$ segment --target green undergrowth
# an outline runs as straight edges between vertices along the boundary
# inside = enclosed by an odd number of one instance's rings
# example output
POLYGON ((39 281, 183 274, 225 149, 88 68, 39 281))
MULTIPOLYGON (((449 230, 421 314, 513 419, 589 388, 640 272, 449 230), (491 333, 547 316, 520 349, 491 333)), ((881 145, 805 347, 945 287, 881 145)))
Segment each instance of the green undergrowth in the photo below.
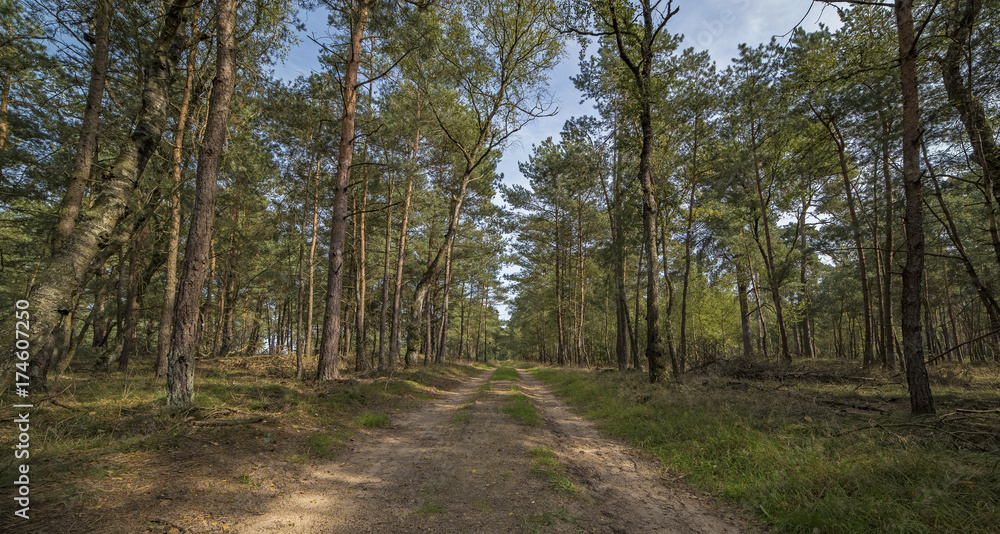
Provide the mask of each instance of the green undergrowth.
MULTIPOLYGON (((275 358, 267 364, 251 368, 225 360, 202 362, 196 372, 194 407, 179 411, 165 408, 165 385, 147 374, 96 373, 88 369, 77 370, 49 383, 49 393, 33 395, 36 407, 31 414, 31 469, 33 485, 38 484, 39 500, 59 501, 61 491, 71 491, 81 483, 115 480, 137 473, 143 462, 163 461, 163 452, 196 450, 236 457, 270 451, 293 463, 330 458, 358 429, 388 426, 392 412, 410 408, 469 377, 481 374, 483 369, 467 365, 442 365, 410 370, 396 370, 387 376, 325 383, 307 383, 293 378, 294 360, 275 358)), ((0 490, 5 491, 16 478, 16 463, 0 461, 0 490)), ((13 424, 0 428, 0 446, 7 448, 14 442, 13 424)), ((18 400, 5 396, 0 408, 8 413, 18 400)))
POLYGON ((490 380, 500 380, 519 381, 519 376, 518 371, 514 368, 506 365, 502 365, 496 369, 492 376, 491 374, 490 380))
MULTIPOLYGON (((811 533, 898 532, 905 533, 994 532, 1000 522, 1000 457, 995 450, 973 450, 968 441, 971 430, 938 432, 928 430, 939 425, 941 418, 913 418, 906 412, 905 391, 897 384, 865 386, 838 381, 793 383, 762 380, 736 380, 714 377, 688 377, 684 384, 650 385, 643 374, 535 368, 529 371, 554 387, 558 395, 596 421, 605 433, 624 439, 657 455, 669 470, 680 472, 693 487, 722 497, 751 512, 778 531, 811 533)), ((981 408, 1000 404, 995 381, 938 386, 940 414, 950 409, 949 402, 981 408)))
POLYGON ((565 476, 566 466, 559 462, 551 449, 544 447, 538 447, 530 451, 532 459, 531 471, 548 479, 553 488, 560 491, 572 494, 578 493, 579 489, 569 478, 565 476))
POLYGON ((513 393, 508 396, 501 408, 504 413, 506 413, 514 419, 525 425, 532 426, 539 426, 541 423, 541 419, 534 405, 528 397, 521 393, 513 393))

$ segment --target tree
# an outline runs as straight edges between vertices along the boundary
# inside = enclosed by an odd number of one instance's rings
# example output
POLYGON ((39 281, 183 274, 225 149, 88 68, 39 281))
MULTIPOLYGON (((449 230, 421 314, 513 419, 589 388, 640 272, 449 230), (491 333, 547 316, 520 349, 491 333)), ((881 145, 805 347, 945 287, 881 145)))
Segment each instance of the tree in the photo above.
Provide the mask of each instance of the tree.
POLYGON ((455 238, 462 207, 471 182, 487 175, 481 169, 509 139, 530 121, 549 112, 551 105, 542 75, 554 66, 562 51, 562 40, 550 23, 555 14, 555 5, 547 0, 532 0, 513 4, 491 0, 466 5, 463 11, 466 26, 451 24, 439 45, 438 52, 446 69, 444 79, 457 88, 454 96, 457 106, 442 102, 440 94, 428 93, 428 104, 438 126, 460 156, 462 161, 455 185, 451 192, 447 227, 442 241, 416 286, 410 310, 406 336, 407 349, 404 363, 409 364, 419 351, 420 312, 446 252, 455 238))
POLYGON ((215 215, 215 203, 218 172, 226 139, 229 109, 235 83, 235 45, 234 32, 235 8, 233 0, 218 0, 216 16, 216 74, 214 79, 203 143, 199 152, 196 180, 196 198, 185 252, 184 267, 181 275, 171 331, 171 344, 168 356, 167 389, 167 405, 174 408, 188 406, 193 400, 194 368, 202 291, 207 275, 215 215))
MULTIPOLYGON (((131 136, 122 146, 114 163, 103 175, 100 187, 92 207, 82 213, 73 231, 53 255, 47 267, 39 274, 37 283, 28 297, 36 311, 33 315, 34 326, 30 342, 36 354, 61 318, 71 311, 73 299, 82 289, 92 274, 91 265, 99 253, 111 255, 115 247, 108 248, 112 242, 132 233, 118 227, 131 211, 131 204, 142 173, 161 139, 165 124, 168 105, 167 94, 177 60, 184 43, 183 35, 179 31, 187 3, 175 2, 168 8, 146 70, 147 74, 142 93, 142 105, 131 136)), ((39 362, 39 366, 46 367, 48 362, 39 362)), ((141 216, 137 218, 140 224, 145 218, 141 216)))

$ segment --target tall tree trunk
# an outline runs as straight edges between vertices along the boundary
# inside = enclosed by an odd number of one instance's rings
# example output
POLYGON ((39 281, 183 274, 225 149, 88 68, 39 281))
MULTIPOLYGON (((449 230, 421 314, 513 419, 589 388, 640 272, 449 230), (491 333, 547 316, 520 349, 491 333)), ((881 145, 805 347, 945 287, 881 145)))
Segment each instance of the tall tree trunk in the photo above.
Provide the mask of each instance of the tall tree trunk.
POLYGON ((754 171, 754 185, 761 211, 762 223, 764 227, 765 243, 766 248, 763 252, 768 276, 768 284, 770 288, 773 303, 775 308, 776 320, 779 331, 782 359, 786 364, 790 364, 792 360, 788 344, 788 336, 784 318, 780 286, 775 265, 773 248, 770 227, 770 216, 767 203, 764 196, 759 158, 757 152, 757 134, 756 125, 751 125, 751 136, 754 171))
POLYGON ((118 360, 118 371, 127 371, 130 361, 132 349, 135 342, 137 326, 137 306, 139 298, 139 281, 143 267, 143 252, 147 233, 144 229, 135 241, 128 254, 129 259, 127 293, 127 297, 125 309, 123 339, 123 347, 118 360))
POLYGON ((460 308, 460 322, 459 345, 458 358, 462 359, 467 356, 466 347, 466 325, 465 321, 466 317, 466 312, 465 314, 467 296, 465 292, 466 284, 466 280, 462 280, 462 288, 460 297, 461 301, 460 308))
MULTIPOLYGON (((685 234, 684 272, 682 283, 680 330, 680 343, 679 347, 677 377, 684 371, 688 354, 687 323, 687 306, 691 265, 693 230, 693 218, 696 189, 696 183, 693 175, 690 184, 685 234)), ((695 143, 695 152, 697 149, 697 143, 695 143)))
MULTIPOLYGON (((407 230, 409 215, 409 210, 412 197, 414 173, 408 172, 399 237, 397 248, 397 258, 394 285, 392 316, 390 335, 389 355, 387 367, 392 368, 399 359, 401 348, 400 342, 401 336, 402 314, 403 271, 405 260, 407 230)), ((418 128, 414 137, 413 146, 410 158, 411 163, 415 162, 419 149, 420 140, 419 121, 418 128)), ((417 106, 417 118, 419 119, 421 107, 418 91, 417 106)))
MULTIPOLYGON (((316 163, 314 189, 314 206, 312 224, 312 233, 310 241, 310 248, 308 260, 308 292, 306 314, 306 336, 304 353, 305 357, 312 357, 312 346, 314 318, 315 260, 315 254, 317 242, 318 226, 319 194, 319 183, 321 167, 321 159, 317 156, 316 163)), ((302 378, 302 370, 301 367, 297 369, 297 378, 302 378)))
POLYGON ((890 168, 889 139, 889 125, 884 118, 884 134, 882 146, 882 171, 884 182, 885 208, 886 212, 885 221, 885 241, 883 255, 884 268, 882 285, 883 323, 883 334, 886 368, 895 371, 899 371, 899 362, 896 355, 895 346, 894 318, 892 300, 893 289, 894 243, 894 210, 893 187, 890 168))
POLYGON ((104 92, 108 67, 110 24, 112 16, 111 0, 97 0, 94 15, 94 51, 91 75, 79 139, 76 146, 76 153, 72 169, 69 174, 67 188, 59 214, 52 243, 52 253, 56 252, 73 231, 79 214, 87 181, 91 174, 91 163, 96 147, 104 92))
POLYGON ((369 186, 368 170, 364 170, 365 183, 362 195, 361 209, 357 216, 356 227, 358 231, 358 244, 355 253, 357 264, 355 289, 357 306, 355 318, 357 339, 355 345, 356 360, 355 371, 361 371, 368 366, 368 359, 364 356, 367 343, 366 318, 365 312, 367 303, 366 290, 366 229, 365 224, 369 186))
POLYGON ((734 260, 736 272, 738 296, 740 308, 741 320, 741 334, 743 350, 743 358, 749 360, 753 358, 753 344, 750 325, 750 317, 748 291, 749 278, 745 264, 746 258, 737 256, 734 260))
POLYGON ((484 324, 484 310, 485 312, 487 289, 485 285, 483 285, 479 313, 479 321, 476 335, 475 352, 475 360, 479 361, 480 347, 480 342, 484 324))
MULTIPOLYGON (((658 255, 656 249, 656 226, 658 215, 658 204, 652 172, 653 129, 652 125, 651 98, 646 87, 644 110, 640 114, 640 125, 642 133, 642 146, 639 163, 639 178, 642 186, 643 198, 643 232, 644 248, 647 262, 646 313, 647 338, 646 355, 650 382, 654 383, 666 381, 665 356, 661 340, 659 314, 660 303, 659 294, 659 276, 658 255)), ((644 69, 652 68, 647 65, 644 69)))
POLYGON ((674 289, 669 271, 669 263, 667 253, 668 248, 667 237, 667 222, 666 215, 662 222, 660 234, 663 258, 663 271, 666 294, 666 306, 664 316, 665 342, 671 363, 671 369, 675 378, 680 379, 683 373, 683 367, 681 362, 679 361, 673 333, 673 325, 672 327, 674 300, 674 289))
POLYGON ((561 227, 561 213, 557 203, 555 213, 555 234, 554 238, 555 250, 555 282, 556 304, 557 328, 557 364, 561 366, 566 365, 566 340, 563 289, 564 280, 563 279, 565 266, 562 260, 561 227))
POLYGON ((864 343, 863 352, 863 367, 867 368, 874 364, 874 356, 872 300, 868 277, 866 256, 864 251, 860 224, 858 220, 853 191, 846 153, 846 143, 834 117, 823 117, 817 110, 813 109, 815 116, 823 123, 837 148, 841 175, 843 182, 851 220, 852 232, 855 244, 856 253, 858 257, 859 275, 862 290, 864 343))
MULTIPOLYGON (((179 1, 170 5, 163 19, 163 26, 146 69, 141 108, 132 135, 123 145, 112 167, 104 173, 100 187, 92 208, 84 211, 73 231, 53 255, 49 264, 37 277, 37 283, 27 298, 35 311, 32 315, 32 334, 29 338, 30 345, 37 354, 61 319, 64 311, 68 313, 94 258, 116 238, 119 225, 129 213, 139 179, 149 159, 161 141, 168 105, 167 93, 182 43, 178 32, 187 3, 179 1)), ((14 359, 0 360, 0 385, 6 387, 13 375, 14 359)))
POLYGON ((435 356, 434 362, 438 364, 444 363, 446 357, 449 320, 449 299, 452 280, 452 247, 447 247, 445 259, 445 274, 441 313, 441 319, 437 338, 435 356))
POLYGON ((631 350, 633 357, 633 368, 637 370, 641 370, 641 359, 639 347, 640 301, 642 281, 642 267, 644 250, 640 248, 638 256, 634 300, 634 321, 632 327, 629 332, 630 336, 631 350))
POLYGON ((388 324, 389 294, 389 264, 391 246, 392 230, 392 187, 393 185, 392 174, 388 175, 388 190, 386 196, 386 219, 385 248, 383 260, 382 295, 380 308, 379 341, 377 369, 381 374, 386 368, 386 329, 388 324))
POLYGON ((944 227, 958 254, 958 260, 963 266, 989 318, 991 330, 1000 331, 1000 307, 989 287, 983 281, 968 254, 952 216, 943 196, 941 187, 936 174, 931 166, 926 154, 926 147, 924 147, 925 161, 934 189, 934 193, 941 209, 941 216, 934 212, 935 216, 944 227))
POLYGON ((961 0, 954 2, 952 14, 954 26, 951 30, 947 52, 941 62, 942 77, 949 101, 958 111, 973 150, 972 158, 983 170, 983 183, 989 216, 993 221, 992 243, 998 264, 1000 264, 1000 237, 996 230, 996 204, 1000 199, 1000 147, 996 142, 996 134, 980 99, 973 89, 973 76, 976 71, 968 58, 973 54, 971 42, 983 4, 982 0, 961 0), (962 77, 962 65, 968 62, 970 69, 966 80, 962 77))
POLYGON ((406 340, 407 344, 405 362, 413 361, 418 350, 421 323, 420 318, 420 312, 423 308, 424 302, 440 268, 442 258, 447 247, 451 246, 456 234, 462 206, 475 169, 467 164, 462 176, 458 192, 452 196, 447 228, 441 244, 415 288, 413 301, 411 305, 410 320, 407 326, 406 340))
MULTIPOLYGON (((625 371, 629 363, 629 347, 628 343, 629 329, 627 317, 626 282, 624 244, 624 238, 622 226, 622 197, 620 171, 621 167, 621 154, 616 142, 613 148, 613 163, 611 171, 611 182, 610 192, 605 180, 601 181, 608 217, 611 241, 611 253, 612 273, 616 314, 616 333, 615 358, 619 371, 625 371)), ((615 114, 614 123, 617 129, 617 110, 613 110, 615 114)))
POLYGON ((218 0, 216 28, 217 39, 216 74, 213 84, 203 142, 198 159, 195 200, 175 309, 168 360, 167 385, 167 406, 182 407, 190 405, 193 400, 194 359, 198 343, 197 334, 200 317, 201 296, 208 270, 214 222, 217 179, 227 132, 228 113, 235 83, 235 58, 233 29, 235 21, 234 0, 218 0))
POLYGON ((344 248, 346 235, 348 191, 355 133, 355 118, 358 87, 357 83, 363 33, 369 16, 370 0, 361 0, 358 4, 356 19, 352 20, 350 42, 343 85, 344 111, 341 121, 340 140, 331 225, 328 277, 325 312, 317 373, 317 380, 339 379, 338 369, 344 269, 344 248))
MULTIPOLYGON (((179 109, 177 122, 174 132, 174 144, 171 154, 171 208, 164 292, 157 346, 156 377, 164 377, 166 372, 177 287, 177 266, 181 220, 182 157, 192 90, 194 73, 196 66, 197 45, 191 44, 187 54, 185 83, 179 109)), ((197 38, 197 22, 201 4, 195 6, 191 21, 191 31, 192 43, 200 42, 197 38)))
POLYGON ((639 123, 641 135, 641 148, 639 156, 638 177, 642 191, 643 241, 647 264, 647 338, 646 353, 650 381, 654 383, 666 380, 665 357, 660 335, 659 312, 659 277, 658 256, 656 252, 658 205, 652 171, 653 131, 652 120, 652 70, 656 53, 655 42, 666 22, 676 14, 679 9, 673 9, 672 0, 668 1, 664 11, 659 13, 662 19, 655 23, 653 19, 661 3, 651 4, 650 0, 642 0, 640 4, 642 20, 642 33, 638 60, 634 59, 624 43, 625 30, 621 27, 616 7, 612 5, 610 12, 612 29, 619 56, 632 73, 639 97, 639 123))
POLYGON ((920 164, 920 120, 917 67, 917 51, 912 14, 913 0, 896 0, 894 9, 897 24, 903 109, 903 177, 906 209, 904 219, 907 255, 903 273, 902 308, 903 347, 910 398, 912 414, 933 414, 935 410, 925 365, 921 331, 921 290, 924 267, 923 200, 920 164))

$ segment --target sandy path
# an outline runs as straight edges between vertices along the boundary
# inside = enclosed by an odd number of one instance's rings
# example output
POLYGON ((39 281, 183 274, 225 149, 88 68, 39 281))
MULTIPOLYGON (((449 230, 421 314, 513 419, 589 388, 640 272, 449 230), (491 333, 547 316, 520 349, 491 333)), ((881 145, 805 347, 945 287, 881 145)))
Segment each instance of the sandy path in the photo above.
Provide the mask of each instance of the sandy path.
POLYGON ((602 438, 591 423, 574 414, 540 381, 522 372, 520 381, 489 381, 488 391, 479 391, 493 371, 489 371, 394 422, 391 427, 360 434, 351 447, 329 462, 315 464, 296 481, 286 481, 284 494, 231 526, 236 532, 355 533, 404 533, 427 532, 469 533, 576 532, 628 533, 747 532, 749 528, 703 499, 662 480, 655 464, 616 442, 602 438), (578 489, 575 493, 557 490, 534 466, 531 450, 546 446, 566 468, 566 475, 578 489), (534 402, 545 422, 539 427, 524 426, 499 410, 515 385, 534 402))

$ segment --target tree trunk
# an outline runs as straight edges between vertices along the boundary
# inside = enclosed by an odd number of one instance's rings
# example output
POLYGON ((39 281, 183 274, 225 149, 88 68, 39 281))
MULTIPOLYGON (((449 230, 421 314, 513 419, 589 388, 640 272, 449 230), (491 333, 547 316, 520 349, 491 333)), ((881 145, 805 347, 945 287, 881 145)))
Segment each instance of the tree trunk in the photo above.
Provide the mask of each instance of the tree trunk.
POLYGON ((666 294, 666 306, 664 316, 665 342, 672 368, 673 376, 680 380, 683 373, 683 365, 678 359, 673 332, 672 321, 674 301, 674 289, 669 271, 669 264, 667 254, 667 223, 666 216, 662 222, 662 226, 660 234, 663 258, 663 271, 666 294))
POLYGON ((380 310, 379 337, 379 343, 377 369, 381 374, 386 368, 386 330, 388 322, 389 296, 389 262, 391 246, 392 228, 391 222, 392 220, 392 187, 393 183, 391 174, 389 174, 388 181, 388 189, 386 197, 386 218, 385 249, 383 259, 382 296, 380 310))
POLYGON ((108 67, 110 24, 112 16, 111 0, 97 0, 94 15, 94 52, 91 75, 82 123, 73 166, 68 178, 67 188, 59 214, 52 243, 52 253, 58 251, 74 229, 80 210, 87 181, 91 173, 91 163, 96 148, 103 97, 108 67))
POLYGON ((684 275, 682 281, 680 332, 680 344, 679 348, 677 376, 684 371, 688 354, 687 325, 687 306, 691 265, 692 247, 693 214, 696 190, 696 184, 693 176, 691 179, 685 233, 684 275))
POLYGON ((317 380, 339 379, 338 367, 344 271, 344 248, 346 235, 348 191, 355 133, 355 118, 358 88, 357 83, 363 33, 369 16, 370 0, 363 0, 358 3, 357 19, 352 21, 350 42, 343 85, 344 111, 341 123, 340 141, 331 225, 328 279, 324 320, 317 373, 317 380))
POLYGON ((358 243, 355 255, 357 261, 355 290, 357 303, 355 319, 356 327, 356 335, 355 352, 356 356, 355 371, 361 371, 369 364, 365 355, 367 337, 365 312, 367 303, 366 290, 366 229, 365 224, 369 186, 368 173, 365 169, 365 183, 362 195, 361 208, 356 224, 358 232, 358 243))
POLYGON ((921 289, 923 277, 924 262, 923 199, 919 158, 920 130, 916 40, 912 15, 913 0, 896 0, 894 9, 897 24, 903 108, 903 177, 906 209, 904 219, 907 255, 903 273, 902 308, 903 347, 910 398, 912 414, 933 414, 935 410, 925 366, 921 330, 921 289))
POLYGON ((882 171, 884 182, 885 208, 886 212, 885 221, 885 241, 883 255, 883 261, 884 265, 882 287, 883 321, 883 337, 885 357, 885 366, 892 371, 899 371, 899 363, 895 350, 895 334, 893 325, 894 319, 892 300, 893 289, 894 237, 894 209, 893 188, 890 169, 889 138, 889 125, 884 123, 884 137, 882 147, 882 171))
MULTIPOLYGON (((996 136, 982 102, 973 89, 972 79, 975 69, 971 65, 967 80, 963 79, 961 68, 972 53, 970 41, 977 26, 977 18, 983 7, 982 0, 961 0, 955 2, 952 14, 955 23, 948 40, 948 49, 941 63, 942 77, 949 101, 958 112, 973 150, 971 159, 983 169, 983 185, 990 217, 995 221, 996 217, 996 203, 1000 197, 1000 147, 996 142, 996 136)), ((992 243, 998 264, 1000 264, 1000 238, 995 230, 992 236, 992 243)))
MULTIPOLYGON (((192 44, 187 54, 185 83, 179 109, 177 122, 174 132, 174 144, 171 154, 171 209, 164 293, 157 347, 156 377, 164 377, 166 372, 177 287, 177 266, 181 220, 182 157, 192 90, 194 73, 196 66, 197 45, 192 44)), ((195 5, 195 10, 191 19, 191 29, 192 43, 197 42, 197 22, 201 4, 195 5)))
MULTIPOLYGON (((170 5, 163 19, 163 26, 147 68, 142 96, 142 104, 132 135, 123 145, 112 167, 104 174, 100 188, 92 207, 84 211, 73 231, 53 255, 49 264, 37 277, 37 283, 27 299, 32 304, 32 334, 29 338, 30 345, 37 352, 48 338, 81 289, 91 263, 101 250, 108 247, 116 237, 119 225, 130 212, 136 188, 147 163, 161 140, 168 107, 167 92, 182 44, 177 34, 186 4, 179 2, 170 5)), ((14 359, 5 359, 0 366, 0 386, 6 386, 13 374, 14 359)))
POLYGON ((442 243, 438 248, 432 260, 415 288, 406 338, 407 344, 405 362, 413 361, 419 346, 420 326, 420 312, 423 308, 424 302, 440 267, 442 258, 447 247, 450 247, 455 237, 463 203, 475 169, 467 165, 460 182, 459 191, 452 196, 451 206, 449 211, 448 224, 442 243))
POLYGON ((168 360, 167 385, 167 406, 176 408, 190 405, 193 400, 194 359, 198 343, 197 334, 200 315, 201 297, 208 270, 215 214, 215 200, 218 174, 226 138, 229 107, 235 83, 235 58, 233 29, 235 20, 234 0, 218 0, 216 21, 217 44, 216 75, 213 84, 203 142, 198 158, 195 200, 175 309, 168 360))
MULTIPOLYGON (((400 231, 397 248, 397 258, 394 285, 392 320, 390 331, 389 358, 386 366, 391 369, 399 359, 401 348, 400 344, 401 336, 402 309, 403 273, 405 259, 407 230, 414 178, 413 172, 408 172, 400 231)), ((415 162, 419 149, 420 133, 418 128, 414 138, 410 161, 415 162)), ((417 104, 417 116, 419 119, 420 102, 418 97, 417 104)))
POLYGON ((447 335, 449 319, 449 301, 450 289, 452 281, 452 259, 453 245, 449 245, 446 250, 445 255, 445 275, 441 313, 441 318, 434 361, 438 364, 444 363, 446 355, 447 343, 447 335))
POLYGON ((130 249, 128 256, 129 260, 127 292, 127 297, 125 309, 123 339, 123 347, 118 360, 118 371, 127 371, 130 361, 132 349, 136 338, 137 322, 137 306, 139 298, 139 281, 142 269, 144 248, 147 232, 143 231, 130 249))
MULTIPOLYGON (((310 241, 310 250, 308 260, 308 288, 306 328, 304 357, 312 357, 312 347, 314 316, 315 262, 315 255, 317 240, 318 226, 319 184, 321 165, 321 160, 318 156, 316 162, 314 189, 314 205, 312 225, 312 233, 310 241)), ((300 366, 297 370, 297 378, 302 378, 302 370, 300 366)))
POLYGON ((841 175, 843 182, 850 215, 852 232, 855 244, 856 253, 858 257, 859 275, 861 285, 863 302, 863 328, 864 332, 863 367, 867 368, 874 364, 874 356, 872 300, 868 277, 866 257, 863 246, 861 230, 857 215, 853 191, 846 153, 846 143, 834 117, 823 117, 817 110, 813 109, 814 114, 824 125, 835 144, 837 149, 841 175))
POLYGON ((775 307, 776 321, 778 326, 781 346, 781 357, 786 364, 790 364, 792 360, 788 345, 788 336, 783 313, 782 298, 780 292, 780 286, 774 261, 774 256, 770 228, 770 216, 767 204, 764 197, 759 159, 757 152, 757 136, 756 125, 751 125, 751 136, 754 171, 754 185, 761 211, 762 223, 764 227, 765 245, 764 257, 768 276, 768 281, 771 292, 772 300, 775 307))
POLYGON ((753 344, 750 325, 750 317, 748 291, 749 279, 744 262, 747 258, 739 257, 735 257, 734 261, 736 272, 738 296, 740 308, 741 320, 741 334, 743 350, 743 358, 749 360, 753 358, 753 344))

